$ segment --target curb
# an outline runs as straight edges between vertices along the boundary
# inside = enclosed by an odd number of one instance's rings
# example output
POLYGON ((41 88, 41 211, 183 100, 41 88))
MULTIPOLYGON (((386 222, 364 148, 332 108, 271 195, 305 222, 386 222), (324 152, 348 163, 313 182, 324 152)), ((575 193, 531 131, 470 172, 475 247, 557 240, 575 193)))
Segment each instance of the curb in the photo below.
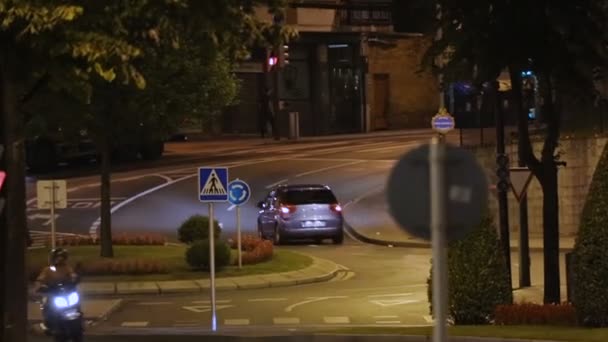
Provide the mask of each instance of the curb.
MULTIPOLYGON (((297 252, 293 252, 305 255, 313 260, 312 264, 305 268, 293 271, 234 277, 216 278, 216 291, 235 290, 241 290, 295 286, 305 284, 324 282, 329 281, 344 271, 344 267, 331 261, 297 252)), ((137 295, 146 294, 151 295, 199 293, 210 289, 209 279, 191 279, 193 280, 175 281, 121 282, 114 283, 110 282, 88 283, 82 283, 80 290, 83 295, 97 296, 120 295, 137 295)))
MULTIPOLYGON (((377 245, 388 247, 415 248, 431 248, 431 242, 421 242, 415 241, 411 242, 403 241, 390 241, 371 238, 364 235, 360 233, 354 228, 349 224, 346 221, 344 227, 345 225, 346 230, 358 240, 362 242, 377 245)), ((544 249, 541 247, 531 247, 528 249, 532 252, 543 252, 544 249)), ((573 251, 573 246, 572 248, 566 247, 560 247, 559 250, 561 252, 569 252, 573 251)), ((518 252, 520 247, 511 246, 511 252, 518 252)))
POLYGON ((402 241, 389 241, 371 238, 364 235, 360 233, 348 223, 345 222, 344 226, 349 233, 362 242, 377 245, 388 247, 414 248, 431 248, 430 242, 420 242, 414 241, 410 242, 402 241))

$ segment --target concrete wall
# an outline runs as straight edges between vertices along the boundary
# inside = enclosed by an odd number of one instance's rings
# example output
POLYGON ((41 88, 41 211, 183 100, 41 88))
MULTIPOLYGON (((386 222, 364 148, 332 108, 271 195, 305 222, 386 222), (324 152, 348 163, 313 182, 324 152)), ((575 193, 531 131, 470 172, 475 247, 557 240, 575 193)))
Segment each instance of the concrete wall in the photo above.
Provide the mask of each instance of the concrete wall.
POLYGON ((390 96, 388 108, 388 128, 392 129, 399 128, 429 128, 431 118, 438 110, 438 86, 437 79, 430 72, 418 73, 422 56, 431 42, 428 38, 420 36, 404 37, 385 39, 390 45, 367 42, 368 70, 368 76, 366 81, 367 101, 370 112, 374 113, 374 97, 373 74, 388 74, 390 82, 390 96))
MULTIPOLYGON (((562 236, 573 236, 577 233, 581 214, 592 178, 594 172, 608 138, 590 138, 588 139, 574 139, 561 141, 559 151, 562 155, 561 159, 567 162, 567 166, 559 168, 559 180, 560 232, 562 236)), ((528 203, 530 235, 542 236, 542 191, 538 182, 534 177, 528 191, 528 203)), ((489 178, 492 184, 496 184, 495 165, 495 147, 478 148, 474 151, 483 167, 487 170, 489 178)), ((512 193, 509 192, 509 220, 510 230, 513 234, 519 231, 519 205, 512 193)), ((508 145, 507 150, 512 166, 517 166, 517 145, 508 145)), ((490 197, 490 205, 497 217, 497 199, 494 191, 490 197)), ((536 155, 540 154, 542 143, 535 143, 534 147, 536 155)))

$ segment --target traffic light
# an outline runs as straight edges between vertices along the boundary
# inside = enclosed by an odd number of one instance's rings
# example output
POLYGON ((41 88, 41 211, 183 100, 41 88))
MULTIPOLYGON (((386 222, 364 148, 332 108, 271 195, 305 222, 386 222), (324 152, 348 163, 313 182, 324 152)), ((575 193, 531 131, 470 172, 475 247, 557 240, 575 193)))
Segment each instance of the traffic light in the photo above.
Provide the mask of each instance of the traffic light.
POLYGON ((279 56, 280 60, 279 63, 280 67, 283 67, 289 64, 289 46, 285 44, 280 48, 280 52, 279 56))
POLYGON ((268 58, 268 64, 269 68, 271 68, 278 64, 278 60, 277 56, 273 53, 272 52, 268 58))

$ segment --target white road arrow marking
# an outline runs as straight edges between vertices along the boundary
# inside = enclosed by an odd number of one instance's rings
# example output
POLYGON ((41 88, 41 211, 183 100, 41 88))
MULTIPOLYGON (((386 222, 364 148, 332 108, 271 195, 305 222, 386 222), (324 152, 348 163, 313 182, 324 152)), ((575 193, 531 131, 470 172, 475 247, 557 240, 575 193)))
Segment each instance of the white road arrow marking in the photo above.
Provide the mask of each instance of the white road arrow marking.
POLYGON ((372 300, 369 302, 379 305, 383 307, 395 306, 399 305, 410 304, 420 302, 420 300, 397 299, 391 299, 389 300, 372 300))
POLYGON ((302 305, 320 301, 331 299, 335 299, 348 298, 347 296, 328 296, 326 297, 308 297, 308 299, 304 301, 293 304, 285 308, 285 312, 290 312, 295 308, 302 305))

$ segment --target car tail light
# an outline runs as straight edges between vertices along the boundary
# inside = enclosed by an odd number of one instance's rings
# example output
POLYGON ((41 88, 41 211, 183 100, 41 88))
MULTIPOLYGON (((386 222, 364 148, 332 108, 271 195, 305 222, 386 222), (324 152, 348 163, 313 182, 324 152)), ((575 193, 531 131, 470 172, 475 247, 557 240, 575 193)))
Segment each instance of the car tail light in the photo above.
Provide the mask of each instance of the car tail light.
POLYGON ((297 210, 296 206, 290 205, 281 205, 279 209, 280 211, 281 217, 285 218, 292 214, 297 210))
POLYGON ((338 204, 332 204, 331 206, 331 210, 335 212, 339 212, 338 213, 342 212, 342 207, 338 204))

